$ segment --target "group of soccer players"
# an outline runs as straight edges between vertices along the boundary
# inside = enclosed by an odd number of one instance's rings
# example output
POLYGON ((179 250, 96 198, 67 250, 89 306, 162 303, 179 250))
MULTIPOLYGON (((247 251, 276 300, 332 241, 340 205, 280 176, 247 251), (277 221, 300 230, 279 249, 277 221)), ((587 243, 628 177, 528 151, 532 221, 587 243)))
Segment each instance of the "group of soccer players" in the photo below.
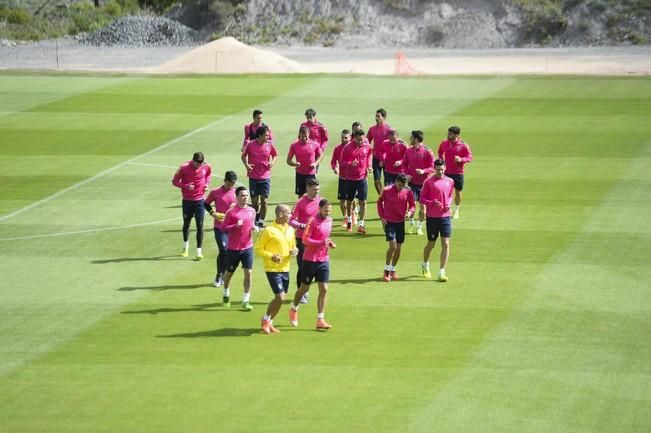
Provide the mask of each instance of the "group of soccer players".
MULTIPOLYGON (((316 117, 316 111, 310 108, 305 111, 306 121, 300 124, 297 140, 289 146, 286 163, 295 169, 295 192, 298 198, 293 208, 283 204, 276 206, 273 221, 265 226, 267 203, 271 190, 271 171, 278 157, 270 127, 262 121, 263 113, 259 110, 253 111, 253 121, 245 126, 241 157, 248 179, 248 187, 238 185, 235 171, 226 171, 222 185, 206 193, 213 171, 201 152, 196 152, 191 160, 181 165, 172 179, 172 184, 182 190, 183 228, 183 256, 188 257, 190 223, 194 217, 197 230, 197 260, 202 260, 203 222, 205 210, 213 217, 215 238, 218 248, 215 287, 223 287, 223 305, 230 308, 230 283, 233 275, 241 263, 244 274, 243 310, 252 311, 250 299, 254 253, 262 257, 267 278, 274 294, 261 321, 261 330, 267 334, 280 332, 273 323, 289 290, 290 261, 295 257, 298 267, 296 278, 297 289, 289 313, 289 322, 297 327, 299 306, 307 303, 310 284, 316 280, 319 289, 316 328, 323 331, 332 327, 324 320, 330 269, 328 251, 336 246, 330 237, 333 224, 331 202, 319 195, 320 186, 316 176, 327 149, 329 139, 327 129, 316 117), (260 232, 254 245, 252 232, 260 232)), ((388 282, 398 279, 396 268, 405 238, 405 227, 408 221, 408 232, 421 235, 426 222, 427 242, 423 251, 422 274, 430 279, 429 256, 439 235, 442 246, 438 281, 447 282, 445 269, 449 255, 449 244, 452 229, 451 218, 458 218, 464 180, 464 165, 472 160, 471 148, 459 138, 460 129, 454 125, 448 129, 447 139, 439 144, 438 157, 425 145, 423 131, 411 131, 408 144, 400 138, 398 132, 386 122, 387 114, 383 108, 375 112, 375 124, 366 133, 359 122, 341 132, 341 142, 333 149, 330 166, 339 177, 338 197, 344 228, 351 233, 355 224, 359 234, 366 235, 365 219, 368 194, 368 175, 372 173, 375 190, 378 194, 377 209, 388 242, 383 279, 388 282), (416 202, 419 208, 415 219, 416 202)))

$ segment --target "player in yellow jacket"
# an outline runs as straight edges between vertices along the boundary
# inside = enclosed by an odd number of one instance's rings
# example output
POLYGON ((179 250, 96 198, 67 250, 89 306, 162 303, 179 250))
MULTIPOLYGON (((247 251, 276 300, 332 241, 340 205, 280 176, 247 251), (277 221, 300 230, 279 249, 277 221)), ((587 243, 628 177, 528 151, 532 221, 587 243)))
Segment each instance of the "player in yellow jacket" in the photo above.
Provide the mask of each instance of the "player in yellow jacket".
POLYGON ((296 256, 298 252, 296 245, 294 229, 288 223, 291 212, 289 206, 280 203, 275 210, 275 220, 262 231, 255 244, 254 249, 255 253, 263 258, 265 271, 272 290, 274 294, 273 300, 269 303, 266 313, 262 318, 261 325, 262 331, 267 334, 280 332, 273 324, 273 319, 279 312, 289 287, 289 273, 291 257, 296 256))

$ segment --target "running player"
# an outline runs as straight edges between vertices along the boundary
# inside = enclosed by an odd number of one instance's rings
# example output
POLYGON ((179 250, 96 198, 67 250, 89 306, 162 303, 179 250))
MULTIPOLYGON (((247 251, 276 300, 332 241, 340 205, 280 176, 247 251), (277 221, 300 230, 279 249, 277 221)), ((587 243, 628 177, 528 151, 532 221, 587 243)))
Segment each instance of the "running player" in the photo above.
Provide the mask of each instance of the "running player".
POLYGON ((389 138, 389 133, 393 128, 386 122, 387 112, 382 107, 375 112, 375 120, 376 124, 368 129, 367 137, 369 142, 373 147, 373 156, 372 165, 374 184, 378 196, 382 191, 382 173, 383 169, 382 154, 382 143, 389 138))
POLYGON ((348 216, 346 208, 346 175, 339 163, 339 162, 343 148, 347 143, 351 141, 351 132, 347 129, 343 129, 341 133, 341 143, 334 148, 330 163, 334 173, 338 175, 338 188, 337 197, 339 201, 340 210, 341 210, 343 218, 343 227, 347 227, 348 216))
POLYGON ((252 205, 256 212, 256 225, 262 228, 266 215, 268 198, 270 194, 271 186, 271 170, 277 159, 277 151, 270 137, 270 132, 266 126, 261 126, 256 131, 256 139, 249 141, 242 152, 241 159, 247 171, 247 175, 249 178, 249 188, 251 197, 252 205))
POLYGON ((299 129, 298 140, 290 145, 286 161, 288 165, 295 167, 296 172, 295 177, 295 193, 300 199, 305 193, 307 180, 316 178, 316 168, 323 156, 320 144, 310 138, 310 131, 307 126, 302 125, 299 129))
POLYGON ((273 135, 270 127, 262 122, 263 113, 260 109, 255 109, 252 114, 253 122, 244 126, 244 135, 242 147, 241 151, 243 151, 247 143, 252 140, 255 140, 257 136, 256 135, 257 129, 263 126, 267 128, 269 132, 269 139, 273 141, 273 135))
MULTIPOLYGON (((409 186, 414 193, 415 199, 419 201, 419 196, 423 183, 428 176, 430 176, 434 169, 433 165, 434 157, 431 149, 423 144, 424 135, 422 131, 418 130, 411 131, 410 142, 410 147, 405 153, 403 163, 405 171, 409 179, 409 186)), ((410 220, 409 233, 413 233, 415 228, 418 235, 423 235, 422 225, 425 217, 425 212, 422 203, 419 203, 418 221, 417 225, 412 217, 410 220)))
POLYGON ((473 157, 469 145, 460 138, 460 128, 457 126, 451 126, 448 130, 447 139, 441 142, 439 146, 438 153, 439 159, 444 159, 446 164, 446 170, 445 175, 453 179, 455 192, 454 203, 452 210, 453 219, 459 219, 459 209, 462 199, 462 192, 464 184, 464 165, 472 161, 473 157))
POLYGON ((216 242, 218 249, 218 254, 216 260, 216 267, 217 271, 214 283, 215 287, 220 287, 223 283, 223 278, 225 270, 226 246, 228 237, 226 232, 222 230, 222 223, 225 212, 236 204, 235 192, 234 187, 238 177, 234 171, 227 171, 225 172, 223 185, 210 191, 205 201, 205 208, 214 219, 214 233, 216 242), (215 207, 214 210, 210 205, 214 203, 215 207))

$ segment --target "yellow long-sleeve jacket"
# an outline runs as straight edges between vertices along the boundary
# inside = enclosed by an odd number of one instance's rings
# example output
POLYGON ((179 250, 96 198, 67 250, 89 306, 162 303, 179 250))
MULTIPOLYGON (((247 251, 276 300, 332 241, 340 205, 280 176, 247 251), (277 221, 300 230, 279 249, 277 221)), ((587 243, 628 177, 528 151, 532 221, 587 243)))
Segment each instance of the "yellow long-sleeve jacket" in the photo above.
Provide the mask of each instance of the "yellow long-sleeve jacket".
POLYGON ((274 221, 262 231, 254 246, 255 253, 264 259, 264 268, 266 272, 288 272, 290 267, 291 258, 290 251, 296 248, 295 233, 294 229, 287 224, 278 224, 274 221), (272 256, 278 254, 282 260, 278 263, 272 262, 272 256))

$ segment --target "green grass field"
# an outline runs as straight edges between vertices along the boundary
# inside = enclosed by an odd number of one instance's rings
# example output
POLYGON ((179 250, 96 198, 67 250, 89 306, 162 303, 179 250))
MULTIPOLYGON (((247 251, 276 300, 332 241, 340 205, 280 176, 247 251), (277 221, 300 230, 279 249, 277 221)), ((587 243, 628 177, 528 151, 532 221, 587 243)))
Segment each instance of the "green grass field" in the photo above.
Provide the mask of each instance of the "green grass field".
MULTIPOLYGON (((263 76, 200 78, 156 78, 119 76, 17 75, 0 74, 0 429, 1 433, 40 432, 354 432, 515 432, 648 432, 651 425, 651 122, 651 79, 622 77, 451 77, 263 76), (368 128, 378 107, 388 110, 388 121, 406 137, 412 129, 424 129, 427 144, 436 148, 450 124, 458 124, 476 159, 468 166, 461 218, 454 226, 448 283, 438 283, 419 276, 424 237, 408 235, 398 270, 402 280, 388 284, 380 280, 386 246, 375 210, 375 192, 370 193, 369 234, 364 238, 335 229, 328 317, 334 328, 326 333, 314 331, 315 303, 301 310, 301 327, 289 328, 285 306, 275 323, 284 332, 271 336, 259 334, 259 319, 271 296, 259 258, 255 264, 252 313, 221 308, 221 289, 213 289, 215 246, 211 231, 207 231, 204 262, 180 258, 180 192, 169 183, 176 167, 202 149, 218 175, 234 167, 243 178, 239 154, 242 127, 255 107, 264 110, 283 161, 306 107, 314 107, 335 141, 339 131, 358 119, 368 128)), ((293 202, 293 171, 281 162, 273 172, 272 202, 293 202)), ((322 166, 322 193, 336 198, 336 177, 322 166)), ((232 288, 235 300, 241 299, 241 276, 238 272, 232 288)), ((431 261, 436 269, 438 246, 431 261)))

